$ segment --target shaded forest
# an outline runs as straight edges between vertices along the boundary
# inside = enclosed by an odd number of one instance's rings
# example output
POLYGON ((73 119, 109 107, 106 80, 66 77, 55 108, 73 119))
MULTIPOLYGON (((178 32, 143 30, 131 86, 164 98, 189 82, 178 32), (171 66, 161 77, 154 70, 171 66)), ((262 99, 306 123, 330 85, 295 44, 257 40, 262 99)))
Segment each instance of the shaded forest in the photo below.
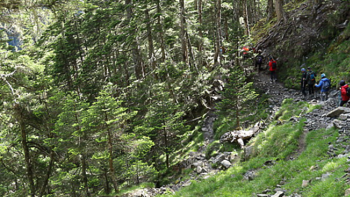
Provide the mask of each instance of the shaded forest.
POLYGON ((241 127, 243 122, 263 119, 264 115, 258 114, 259 107, 252 106, 252 101, 258 96, 244 71, 245 67, 253 65, 252 59, 244 60, 241 55, 242 46, 270 48, 259 43, 259 27, 252 28, 256 24, 279 24, 290 20, 287 13, 302 3, 307 3, 311 9, 321 5, 322 1, 278 0, 143 0, 106 1, 98 0, 34 0, 29 2, 24 0, 7 0, 0 2, 0 63, 0 173, 0 196, 92 196, 117 194, 121 189, 135 185, 148 184, 158 187, 168 182, 167 175, 182 172, 178 164, 189 151, 199 148, 205 140, 199 129, 202 118, 215 104, 218 93, 225 97, 218 106, 222 116, 228 117, 227 123, 231 129, 241 127), (214 85, 219 81, 230 82, 225 93, 214 85), (11 45, 14 37, 19 40, 11 45))

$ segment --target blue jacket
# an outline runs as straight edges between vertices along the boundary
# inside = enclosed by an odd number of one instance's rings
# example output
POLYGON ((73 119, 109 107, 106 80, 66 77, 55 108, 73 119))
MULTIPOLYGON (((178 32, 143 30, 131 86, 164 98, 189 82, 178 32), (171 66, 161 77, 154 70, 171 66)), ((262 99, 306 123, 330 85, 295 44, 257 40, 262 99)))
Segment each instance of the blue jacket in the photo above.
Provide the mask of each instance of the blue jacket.
POLYGON ((321 87, 321 92, 326 92, 329 90, 325 90, 323 84, 324 86, 324 82, 328 80, 329 82, 330 83, 331 83, 329 79, 325 78, 322 78, 320 82, 318 83, 320 84, 317 84, 314 86, 318 88, 321 87))

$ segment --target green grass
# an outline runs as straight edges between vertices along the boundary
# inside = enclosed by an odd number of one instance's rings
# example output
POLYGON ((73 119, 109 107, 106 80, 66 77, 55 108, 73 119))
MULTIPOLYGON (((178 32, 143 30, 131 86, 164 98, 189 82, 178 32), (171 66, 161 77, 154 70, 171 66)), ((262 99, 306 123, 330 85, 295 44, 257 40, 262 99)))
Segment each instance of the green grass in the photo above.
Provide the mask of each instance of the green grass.
MULTIPOLYGON (((267 189, 275 189, 277 185, 284 179, 285 183, 282 187, 287 190, 286 196, 296 192, 303 196, 343 196, 344 192, 347 187, 344 179, 339 178, 345 174, 344 170, 348 168, 346 158, 330 158, 327 154, 329 143, 335 144, 338 134, 337 130, 333 129, 326 130, 326 129, 315 130, 308 133, 305 140, 306 144, 305 150, 294 160, 289 160, 288 156, 295 153, 298 149, 298 141, 302 133, 305 119, 301 119, 300 123, 286 123, 282 125, 271 124, 266 131, 261 133, 248 144, 254 147, 254 155, 249 161, 242 161, 234 164, 231 168, 205 180, 199 181, 193 181, 191 185, 182 189, 174 194, 161 195, 164 196, 180 196, 182 197, 191 196, 213 197, 218 196, 222 197, 227 196, 233 197, 252 196, 258 194, 267 189), (249 181, 244 179, 242 175, 253 169, 256 173, 256 177, 249 181), (332 174, 323 181, 315 179, 326 173, 332 174), (312 180, 306 188, 301 187, 303 180, 312 180), (275 161, 275 165, 271 166, 265 166, 264 163, 269 160, 275 161)), ((300 115, 300 108, 306 107, 308 111, 319 107, 317 106, 310 106, 304 102, 295 103, 287 99, 283 104, 280 113, 282 113, 281 117, 288 119, 292 116, 296 116, 300 115)), ((344 151, 338 145, 339 152, 344 151)))

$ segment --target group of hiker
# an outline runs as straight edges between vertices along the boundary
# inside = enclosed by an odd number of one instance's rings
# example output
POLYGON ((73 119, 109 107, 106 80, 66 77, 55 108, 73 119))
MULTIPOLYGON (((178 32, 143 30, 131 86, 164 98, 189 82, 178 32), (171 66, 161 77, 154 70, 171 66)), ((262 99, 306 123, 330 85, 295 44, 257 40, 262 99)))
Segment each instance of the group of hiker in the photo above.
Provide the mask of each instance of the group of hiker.
MULTIPOLYGON (((307 95, 305 91, 307 84, 309 91, 309 97, 310 95, 314 96, 314 87, 319 88, 321 88, 320 93, 321 101, 325 101, 328 100, 328 96, 331 86, 331 80, 327 78, 325 74, 323 72, 321 75, 321 79, 318 84, 315 83, 315 79, 316 75, 311 69, 309 66, 307 73, 304 67, 301 70, 302 74, 301 81, 301 87, 302 95, 303 93, 305 99, 307 99, 307 95)), ((342 106, 348 102, 350 98, 350 89, 348 85, 349 84, 346 84, 344 80, 340 80, 339 85, 340 95, 339 106, 342 106)))
MULTIPOLYGON (((276 74, 277 64, 276 60, 272 57, 270 57, 270 60, 268 64, 269 65, 270 77, 271 80, 270 83, 276 82, 277 80, 276 74)), ((261 53, 263 52, 259 49, 258 51, 258 55, 255 57, 256 61, 255 62, 255 67, 257 67, 259 72, 261 71, 263 63, 264 58, 261 53)))
POLYGON ((314 87, 319 88, 321 88, 320 93, 321 101, 326 101, 328 98, 328 93, 330 89, 331 85, 331 81, 330 81, 323 72, 321 75, 321 79, 317 85, 316 82, 316 73, 312 71, 312 70, 309 66, 307 69, 307 72, 305 68, 302 68, 301 70, 302 74, 301 83, 301 90, 304 97, 304 99, 310 98, 314 98, 316 97, 315 94, 314 87), (309 94, 307 95, 306 91, 306 87, 307 85, 309 94))
MULTIPOLYGON (((325 73, 320 74, 321 80, 316 84, 316 79, 317 75, 309 66, 306 71, 305 67, 301 69, 302 74, 301 81, 301 91, 304 97, 303 100, 312 99, 318 98, 315 92, 315 88, 320 88, 320 98, 322 102, 328 100, 328 96, 331 88, 331 80, 327 78, 325 73)), ((347 103, 350 99, 350 88, 348 84, 346 84, 344 80, 339 81, 340 91, 340 98, 339 105, 342 106, 347 103)), ((276 60, 271 56, 268 63, 270 75, 270 83, 276 82, 277 80, 276 74, 277 64, 276 60)), ((262 51, 258 49, 258 53, 255 57, 255 67, 260 71, 263 64, 264 57, 261 55, 262 51)))

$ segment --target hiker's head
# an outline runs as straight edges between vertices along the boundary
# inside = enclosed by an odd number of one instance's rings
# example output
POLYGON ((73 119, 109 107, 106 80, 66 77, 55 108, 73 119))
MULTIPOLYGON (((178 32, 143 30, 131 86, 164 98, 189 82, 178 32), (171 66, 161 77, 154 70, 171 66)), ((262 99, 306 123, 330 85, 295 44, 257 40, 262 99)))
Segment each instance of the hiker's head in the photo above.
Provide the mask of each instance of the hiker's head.
POLYGON ((309 66, 308 68, 309 72, 311 69, 309 66))
POLYGON ((303 69, 302 67, 301 72, 305 72, 306 71, 304 67, 303 69))
POLYGON ((342 79, 339 83, 340 86, 344 86, 345 85, 345 81, 343 80, 342 79))
POLYGON ((326 76, 323 72, 321 75, 321 78, 325 78, 326 76))

